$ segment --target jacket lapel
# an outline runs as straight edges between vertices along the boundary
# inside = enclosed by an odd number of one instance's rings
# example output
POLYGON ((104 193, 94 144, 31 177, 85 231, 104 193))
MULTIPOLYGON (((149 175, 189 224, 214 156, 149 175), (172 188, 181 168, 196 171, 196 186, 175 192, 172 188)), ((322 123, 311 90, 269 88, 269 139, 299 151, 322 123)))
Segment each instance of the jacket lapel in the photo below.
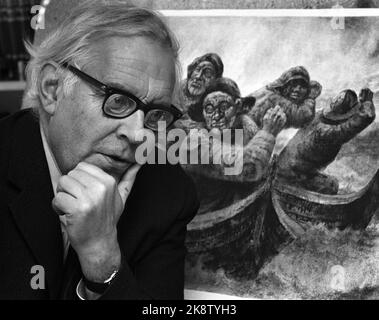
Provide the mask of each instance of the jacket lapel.
POLYGON ((45 270, 47 288, 49 292, 50 298, 57 298, 59 294, 60 282, 62 277, 63 263, 63 243, 59 219, 57 214, 52 210, 51 202, 54 196, 49 172, 41 138, 38 120, 37 120, 29 113, 20 117, 13 134, 13 139, 10 157, 9 172, 8 178, 10 183, 17 187, 18 191, 14 191, 10 196, 10 208, 16 223, 26 242, 39 265, 43 266, 45 270))

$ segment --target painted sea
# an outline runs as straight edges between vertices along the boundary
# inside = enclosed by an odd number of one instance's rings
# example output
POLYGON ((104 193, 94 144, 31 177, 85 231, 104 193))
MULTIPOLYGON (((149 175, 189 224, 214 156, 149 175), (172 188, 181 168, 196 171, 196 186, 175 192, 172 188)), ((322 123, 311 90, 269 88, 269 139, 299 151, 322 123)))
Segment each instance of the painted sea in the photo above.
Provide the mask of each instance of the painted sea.
MULTIPOLYGON (((367 229, 363 231, 346 230, 342 231, 328 229, 322 224, 314 226, 303 236, 293 241, 283 249, 263 266, 256 279, 237 280, 229 276, 221 269, 214 271, 207 270, 201 265, 190 271, 186 287, 190 289, 206 291, 246 298, 261 299, 379 299, 379 214, 372 219, 367 229)), ((335 162, 326 169, 328 173, 338 177, 341 188, 340 193, 347 193, 359 190, 369 181, 379 166, 379 123, 374 124, 344 146, 335 162)), ((276 149, 280 150, 282 146, 278 145, 276 149)), ((285 139, 280 140, 283 144, 285 139)))

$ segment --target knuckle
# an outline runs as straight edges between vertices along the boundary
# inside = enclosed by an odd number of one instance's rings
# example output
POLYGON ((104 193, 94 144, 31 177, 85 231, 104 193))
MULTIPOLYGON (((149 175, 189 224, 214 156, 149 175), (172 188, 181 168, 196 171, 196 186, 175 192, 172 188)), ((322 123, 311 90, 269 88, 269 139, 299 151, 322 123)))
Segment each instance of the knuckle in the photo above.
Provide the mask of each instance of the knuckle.
POLYGON ((81 214, 86 214, 91 210, 91 206, 89 202, 85 201, 83 201, 79 204, 78 209, 81 214))
POLYGON ((116 185, 116 181, 114 177, 109 175, 105 178, 105 183, 110 187, 114 187, 116 185))
POLYGON ((59 193, 53 198, 52 203, 52 208, 58 213, 62 212, 63 204, 64 203, 62 198, 62 194, 60 193, 59 193))
POLYGON ((83 162, 79 162, 81 163, 78 163, 76 167, 79 168, 83 167, 84 163, 83 162))
POLYGON ((103 195, 105 194, 107 190, 107 186, 105 184, 101 183, 99 183, 96 187, 97 192, 99 195, 103 195))
POLYGON ((75 170, 71 170, 67 175, 67 176, 72 177, 75 175, 76 170, 74 169, 75 170))
POLYGON ((54 198, 53 201, 56 203, 60 203, 58 202, 62 201, 63 196, 62 192, 58 192, 54 198))
POLYGON ((66 175, 65 175, 61 177, 60 178, 58 181, 58 185, 64 184, 68 182, 69 181, 69 177, 66 175))
MULTIPOLYGON (((78 169, 85 170, 87 168, 87 164, 83 162, 81 162, 75 167, 78 169)), ((73 172, 75 170, 74 168, 73 172)))
POLYGON ((57 194, 57 196, 53 198, 52 202, 52 206, 55 208, 57 208, 59 205, 59 198, 58 200, 59 194, 57 194))

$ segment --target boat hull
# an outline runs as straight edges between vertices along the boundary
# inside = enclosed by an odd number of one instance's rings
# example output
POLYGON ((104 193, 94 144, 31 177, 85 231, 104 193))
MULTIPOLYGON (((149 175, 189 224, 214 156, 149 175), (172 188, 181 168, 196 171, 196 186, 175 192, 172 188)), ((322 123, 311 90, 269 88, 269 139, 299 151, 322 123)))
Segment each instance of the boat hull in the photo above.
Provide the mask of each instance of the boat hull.
POLYGON ((379 170, 366 186, 357 192, 345 195, 325 195, 286 185, 282 183, 274 182, 272 189, 272 202, 279 219, 289 232, 296 238, 308 230, 311 226, 322 223, 329 228, 337 228, 342 230, 348 228, 359 230, 365 229, 370 222, 374 214, 378 213, 379 205, 379 170))
POLYGON ((266 183, 255 192, 239 202, 221 210, 211 212, 195 217, 194 221, 188 226, 186 244, 188 250, 186 268, 187 278, 196 277, 200 268, 212 271, 221 270, 234 278, 254 278, 262 266, 270 256, 276 254, 279 249, 278 245, 283 242, 277 231, 282 228, 274 212, 270 207, 270 184, 266 183), (275 234, 270 231, 274 230, 275 234))

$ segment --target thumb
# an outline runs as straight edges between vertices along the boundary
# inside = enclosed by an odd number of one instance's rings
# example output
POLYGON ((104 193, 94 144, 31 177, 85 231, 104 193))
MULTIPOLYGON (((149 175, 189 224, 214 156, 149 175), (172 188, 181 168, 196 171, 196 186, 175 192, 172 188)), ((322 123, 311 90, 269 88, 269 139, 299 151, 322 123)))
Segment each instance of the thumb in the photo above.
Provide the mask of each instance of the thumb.
POLYGON ((124 205, 130 193, 132 188, 135 181, 136 176, 138 172, 142 166, 137 163, 133 165, 125 172, 118 185, 119 194, 120 194, 123 203, 124 205))

